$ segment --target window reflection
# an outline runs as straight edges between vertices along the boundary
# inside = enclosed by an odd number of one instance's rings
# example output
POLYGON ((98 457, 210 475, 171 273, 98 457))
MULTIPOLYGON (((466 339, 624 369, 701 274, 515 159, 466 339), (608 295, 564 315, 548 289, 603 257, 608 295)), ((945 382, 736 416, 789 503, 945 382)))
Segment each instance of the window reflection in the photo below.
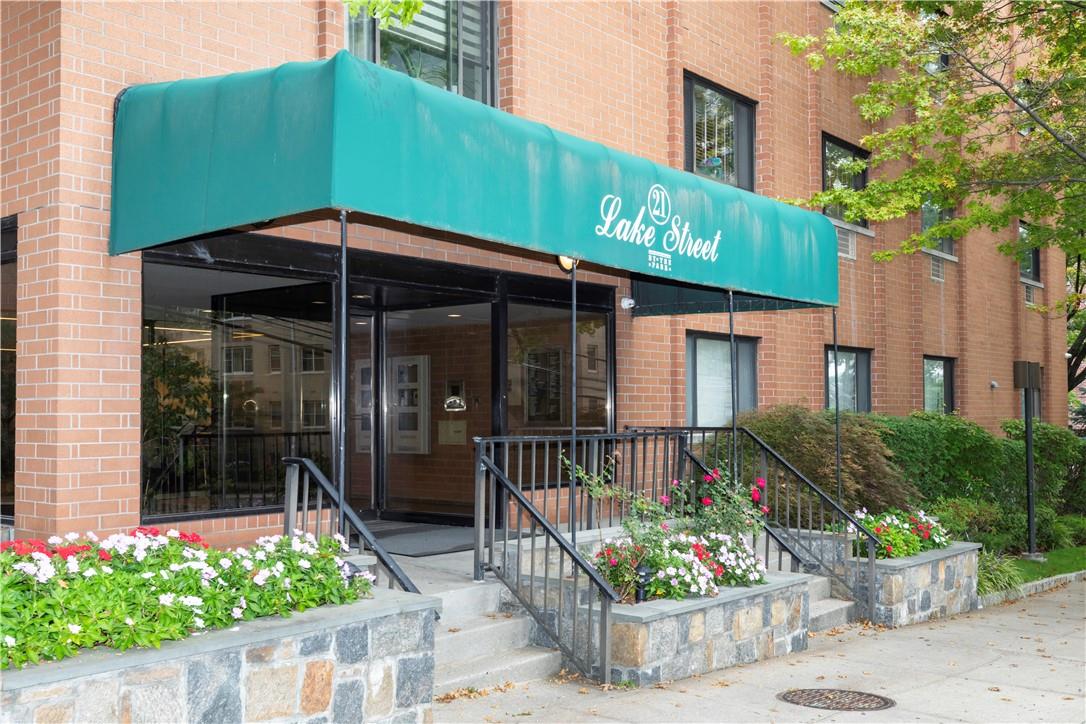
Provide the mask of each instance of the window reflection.
POLYGON ((16 294, 17 290, 16 241, 17 230, 12 226, 3 229, 0 245, 0 516, 11 519, 14 515, 15 429, 16 398, 15 393, 16 361, 16 294))
POLYGON ((283 456, 292 454, 308 456, 327 470, 331 451, 328 412, 330 376, 327 370, 331 346, 330 285, 273 277, 148 263, 144 265, 144 292, 142 430, 143 515, 253 508, 282 504, 283 456))
MULTIPOLYGON (((571 421, 570 398, 570 309, 510 302, 508 316, 508 426, 511 433, 568 432, 571 421)), ((582 431, 606 431, 608 416, 608 343, 607 314, 579 310, 577 326, 577 430, 582 431)))

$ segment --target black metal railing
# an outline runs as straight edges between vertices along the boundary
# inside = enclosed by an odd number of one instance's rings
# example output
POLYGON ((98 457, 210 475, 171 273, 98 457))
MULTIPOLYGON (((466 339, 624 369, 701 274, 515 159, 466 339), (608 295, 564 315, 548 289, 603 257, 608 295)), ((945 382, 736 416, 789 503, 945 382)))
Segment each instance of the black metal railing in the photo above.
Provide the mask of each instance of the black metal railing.
MULTIPOLYGON (((611 605, 620 597, 574 544, 527 495, 522 485, 511 480, 492 457, 501 444, 494 438, 483 440, 476 437, 476 529, 475 570, 476 580, 482 580, 484 571, 489 571, 504 584, 569 662, 584 675, 608 685, 612 679, 609 634, 611 605)), ((560 466, 555 468, 556 481, 561 478, 560 466)), ((547 440, 548 444, 559 444, 559 440, 547 440)))
POLYGON ((682 427, 636 428, 656 432, 677 432, 686 435, 688 449, 708 465, 728 470, 744 488, 755 488, 760 477, 764 482, 765 488, 758 488, 760 498, 769 509, 763 526, 767 536, 767 551, 770 539, 797 559, 804 570, 826 576, 838 584, 835 589, 839 595, 845 592, 871 615, 874 610, 875 588, 867 582, 875 580, 875 563, 878 538, 852 515, 839 501, 829 495, 748 428, 738 427, 733 439, 732 428, 682 427))
POLYGON ((418 593, 420 591, 390 554, 381 546, 374 535, 349 504, 344 504, 337 487, 330 482, 313 460, 305 457, 285 457, 282 461, 285 467, 284 518, 284 534, 289 535, 295 531, 310 532, 319 538, 322 534, 333 535, 337 533, 343 536, 351 549, 360 553, 369 550, 385 573, 390 588, 396 585, 407 592, 418 593))
POLYGON ((254 510, 280 507, 283 501, 284 457, 295 456, 324 461, 330 459, 331 437, 328 431, 263 433, 230 430, 226 432, 200 430, 145 442, 143 478, 142 513, 144 519, 208 512, 254 510))

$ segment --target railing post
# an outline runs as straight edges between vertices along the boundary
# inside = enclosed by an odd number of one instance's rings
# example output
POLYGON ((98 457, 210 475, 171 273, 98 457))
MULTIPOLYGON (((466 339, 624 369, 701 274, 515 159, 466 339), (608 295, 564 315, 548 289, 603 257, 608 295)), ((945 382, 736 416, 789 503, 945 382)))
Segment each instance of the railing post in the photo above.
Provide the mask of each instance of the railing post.
POLYGON ((284 535, 291 535, 295 525, 297 511, 298 495, 298 484, 299 466, 296 464, 288 464, 286 472, 286 489, 284 513, 284 535))
POLYGON ((872 624, 876 623, 875 618, 876 584, 876 550, 870 539, 867 541, 868 557, 868 580, 867 593, 868 619, 872 624))
POLYGON ((601 603, 600 614, 599 647, 601 674, 601 683, 606 686, 611 684, 611 653, 609 643, 609 618, 612 601, 606 594, 601 594, 600 599, 601 603))
POLYGON ((481 582, 484 578, 483 558, 484 536, 486 524, 485 515, 486 488, 485 483, 485 470, 482 462, 483 446, 480 438, 474 438, 475 446, 475 488, 474 511, 474 556, 473 577, 476 582, 481 582))
POLYGON ((686 433, 681 431, 677 434, 677 450, 676 479, 681 481, 684 480, 686 457, 686 433))

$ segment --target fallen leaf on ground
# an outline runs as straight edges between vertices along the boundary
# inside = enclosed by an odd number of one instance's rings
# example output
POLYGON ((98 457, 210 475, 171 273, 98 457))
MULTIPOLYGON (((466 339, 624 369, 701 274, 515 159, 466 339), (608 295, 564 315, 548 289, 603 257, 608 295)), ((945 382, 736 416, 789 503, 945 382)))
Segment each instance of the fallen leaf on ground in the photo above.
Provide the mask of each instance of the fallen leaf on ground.
POLYGON ((578 691, 579 694, 584 695, 588 694, 588 689, 585 687, 581 687, 578 691))
POLYGON ((461 631, 462 629, 458 627, 452 627, 448 629, 449 634, 450 633, 456 633, 461 631))

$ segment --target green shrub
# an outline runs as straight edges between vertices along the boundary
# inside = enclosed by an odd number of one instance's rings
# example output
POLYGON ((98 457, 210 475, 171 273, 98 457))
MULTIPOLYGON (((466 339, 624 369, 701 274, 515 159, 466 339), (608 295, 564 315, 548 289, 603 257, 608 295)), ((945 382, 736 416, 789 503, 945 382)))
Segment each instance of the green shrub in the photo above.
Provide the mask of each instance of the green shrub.
POLYGON ((1000 533, 1003 516, 1002 510, 993 502, 971 498, 956 497, 937 500, 929 509, 930 513, 937 517, 952 538, 957 540, 980 541, 981 537, 1000 533))
MULTIPOLYGON (((844 503, 849 509, 865 507, 874 510, 905 507, 918 496, 915 488, 906 482, 898 468, 892 464, 890 449, 883 443, 883 426, 871 416, 859 414, 841 414, 842 461, 842 484, 844 503)), ((813 411, 799 406, 786 405, 748 412, 740 416, 739 424, 750 429, 808 478, 832 496, 836 495, 835 432, 833 413, 827 410, 813 411)))
POLYGON ((1078 546, 1086 545, 1086 516, 1080 515, 1063 515, 1058 518, 1058 523, 1064 527, 1071 541, 1071 545, 1078 546))
POLYGON ((978 594, 983 595, 995 592, 1014 589, 1022 584, 1022 576, 1013 559, 1000 554, 982 550, 979 555, 978 562, 977 589, 978 594))
MULTIPOLYGON (((1072 538, 1068 529, 1058 522, 1058 517, 1054 509, 1047 505, 1036 505, 1036 542, 1038 551, 1047 551, 1070 546, 1072 538)), ((1024 510, 1005 510, 1003 526, 1009 536, 1009 542, 1003 550, 1007 552, 1020 552, 1028 550, 1028 513, 1024 510)))
MULTIPOLYGON (((1060 508, 1063 498, 1064 488, 1072 477, 1077 481, 1086 451, 1086 443, 1067 429, 1040 422, 1034 422, 1034 459, 1036 500, 1053 508, 1060 508)), ((1020 420, 1007 420, 1001 425, 1008 438, 1004 443, 1004 475, 997 478, 992 492, 995 498, 1012 507, 1024 507, 1026 502, 1024 422, 1020 420)))
POLYGON ((991 482, 1002 477, 1003 457, 999 440, 979 425, 956 415, 917 412, 905 417, 873 416, 881 425, 883 440, 891 452, 893 462, 908 482, 916 487, 925 499, 957 497, 989 497, 991 482))

